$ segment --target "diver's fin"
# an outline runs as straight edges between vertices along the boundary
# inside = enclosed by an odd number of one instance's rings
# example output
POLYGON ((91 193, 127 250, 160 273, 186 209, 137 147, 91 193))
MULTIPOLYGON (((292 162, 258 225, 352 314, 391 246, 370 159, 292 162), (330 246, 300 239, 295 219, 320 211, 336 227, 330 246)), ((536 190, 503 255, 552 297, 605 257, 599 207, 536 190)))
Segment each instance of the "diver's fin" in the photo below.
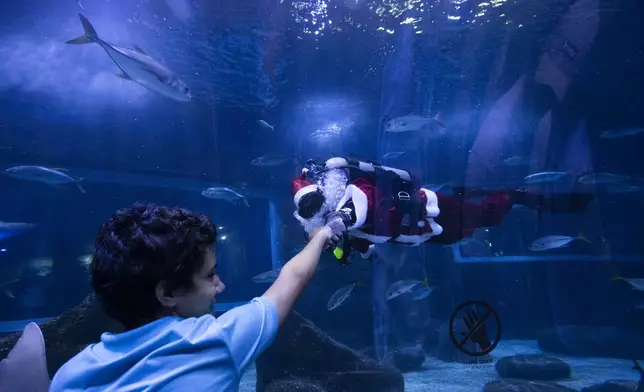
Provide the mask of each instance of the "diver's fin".
POLYGON ((148 54, 139 47, 140 46, 134 45, 133 46, 133 50, 134 50, 142 54, 146 55, 148 54))
POLYGON ((121 72, 115 75, 116 76, 123 79, 127 80, 131 80, 131 79, 125 72, 121 71, 121 72))
POLYGON ((65 42, 68 44, 86 44, 96 42, 99 38, 95 30, 91 24, 88 19, 81 14, 79 14, 79 17, 83 26, 85 34, 84 35, 65 42))

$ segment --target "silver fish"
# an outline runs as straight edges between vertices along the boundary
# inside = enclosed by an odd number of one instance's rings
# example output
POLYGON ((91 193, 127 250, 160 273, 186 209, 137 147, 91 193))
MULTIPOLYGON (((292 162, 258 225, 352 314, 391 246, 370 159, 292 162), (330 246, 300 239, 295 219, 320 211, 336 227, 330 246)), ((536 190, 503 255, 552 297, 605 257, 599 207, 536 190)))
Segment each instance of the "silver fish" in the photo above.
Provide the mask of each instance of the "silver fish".
POLYGON ((605 131, 600 134, 600 138, 606 139, 609 138, 619 138, 634 135, 639 134, 644 132, 644 128, 637 128, 635 129, 613 130, 609 131, 605 131))
POLYGON ((262 127, 268 129, 274 130, 274 126, 271 125, 266 122, 267 121, 262 120, 258 120, 257 123, 262 127))
POLYGON ((581 240, 590 243, 592 242, 586 238, 581 234, 577 237, 566 236, 560 235, 555 235, 545 236, 533 241, 530 245, 529 248, 530 251, 544 251, 568 246, 572 242, 576 240, 581 240))
POLYGON ((35 227, 37 225, 36 224, 20 222, 6 222, 0 221, 0 231, 21 231, 30 229, 35 227))
POLYGON ((383 159, 394 159, 399 157, 405 154, 405 152, 397 151, 393 152, 386 153, 383 157, 383 159))
POLYGON ((143 50, 136 46, 131 49, 114 46, 100 39, 96 31, 87 18, 79 14, 80 19, 84 29, 84 35, 66 42, 68 44, 82 44, 97 43, 104 49, 121 71, 117 76, 126 80, 130 80, 174 100, 185 102, 190 101, 192 97, 190 93, 190 89, 180 80, 176 74, 163 64, 147 55, 143 50))
POLYGON ((248 200, 242 195, 232 189, 225 187, 210 187, 202 191, 201 195, 209 199, 224 200, 230 202, 231 204, 235 204, 241 201, 249 208, 248 200))
POLYGON ((536 173, 525 177, 524 180, 526 184, 542 183, 547 182, 552 182, 556 181, 569 174, 566 172, 539 172, 541 173, 536 173))
POLYGON ((587 174, 579 177, 578 182, 582 184, 617 184, 622 183, 627 181, 631 178, 625 175, 609 173, 595 173, 593 174, 587 174))
POLYGON ((386 293, 386 300, 390 300, 399 296, 403 294, 409 293, 417 286, 423 282, 416 280, 400 280, 391 284, 386 293))
POLYGON ((86 193, 81 184, 82 178, 76 179, 62 172, 64 169, 41 167, 43 166, 15 166, 5 170, 6 175, 10 177, 30 181, 34 181, 44 183, 51 186, 57 187, 65 184, 74 183, 82 193, 86 193))
POLYGON ((439 115, 437 115, 433 118, 416 115, 406 115, 389 120, 385 125, 385 132, 399 133, 404 132, 427 131, 423 136, 438 137, 442 137, 446 135, 446 128, 440 119, 439 115))
POLYGON ((251 164, 255 166, 261 166, 265 167, 270 166, 277 166, 289 163, 293 163, 294 164, 297 158, 290 156, 280 155, 275 156, 261 156, 256 158, 251 161, 251 164))
POLYGON ((331 311, 339 306, 348 298, 355 287, 357 282, 343 287, 334 292, 331 296, 327 304, 327 310, 331 311))
POLYGON ((281 268, 280 269, 274 270, 270 270, 259 274, 251 278, 251 281, 255 283, 272 283, 276 280, 279 275, 281 268))
POLYGON ((521 166, 530 164, 533 160, 531 157, 519 156, 514 156, 504 160, 504 164, 507 166, 521 166))

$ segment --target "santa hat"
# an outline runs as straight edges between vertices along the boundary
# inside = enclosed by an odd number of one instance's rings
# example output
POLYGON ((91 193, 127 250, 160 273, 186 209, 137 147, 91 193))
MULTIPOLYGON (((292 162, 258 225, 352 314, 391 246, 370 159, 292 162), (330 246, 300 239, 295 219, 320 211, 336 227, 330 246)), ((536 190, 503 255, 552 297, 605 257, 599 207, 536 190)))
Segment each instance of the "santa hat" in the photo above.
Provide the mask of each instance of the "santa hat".
POLYGON ((298 206, 300 201, 303 196, 312 192, 315 192, 319 190, 319 187, 311 182, 306 180, 305 176, 308 170, 303 168, 301 175, 296 178, 292 181, 292 189, 293 199, 295 206, 298 206))

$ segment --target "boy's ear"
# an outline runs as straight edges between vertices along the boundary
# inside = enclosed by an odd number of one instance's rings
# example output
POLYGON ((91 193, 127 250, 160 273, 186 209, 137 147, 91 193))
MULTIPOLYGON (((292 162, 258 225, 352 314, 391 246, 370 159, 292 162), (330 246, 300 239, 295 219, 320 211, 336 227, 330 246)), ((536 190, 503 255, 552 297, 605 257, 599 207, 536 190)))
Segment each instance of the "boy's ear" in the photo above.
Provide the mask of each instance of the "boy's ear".
POLYGON ((165 281, 160 281, 157 285, 155 289, 155 293, 158 301, 165 307, 171 308, 176 305, 176 299, 172 293, 168 292, 167 285, 165 281))

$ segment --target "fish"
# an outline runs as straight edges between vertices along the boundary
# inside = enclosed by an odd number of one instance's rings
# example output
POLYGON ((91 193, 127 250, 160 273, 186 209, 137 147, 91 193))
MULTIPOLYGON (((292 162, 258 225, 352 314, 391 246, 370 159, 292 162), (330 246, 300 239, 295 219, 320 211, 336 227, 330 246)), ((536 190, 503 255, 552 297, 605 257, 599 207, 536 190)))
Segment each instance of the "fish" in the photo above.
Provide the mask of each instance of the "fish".
POLYGON ((636 128, 634 129, 612 130, 608 131, 604 131, 601 133, 599 137, 603 139, 615 138, 619 138, 629 136, 636 135, 644 132, 644 128, 636 128))
POLYGON ((251 281, 255 283, 272 283, 276 280, 279 275, 281 268, 277 268, 279 269, 272 269, 261 273, 251 278, 251 281))
POLYGON ((617 275, 616 275, 611 278, 612 282, 613 281, 623 280, 624 281, 631 285, 632 288, 638 291, 644 291, 644 278, 625 278, 621 276, 617 275))
POLYGON ((551 235, 542 237, 533 241, 529 246, 529 250, 534 251, 544 251, 568 246, 572 242, 576 240, 581 240, 588 243, 592 243, 584 235, 580 233, 579 236, 575 237, 560 235, 551 235))
POLYGON ((533 158, 529 157, 521 156, 514 156, 504 160, 504 164, 507 166, 521 166, 530 164, 534 161, 533 158))
POLYGON ((264 167, 273 166, 277 166, 285 164, 290 163, 296 164, 300 154, 295 157, 284 155, 277 155, 273 156, 269 155, 257 157, 251 161, 251 165, 264 167))
POLYGON ((564 172, 539 172, 525 177, 524 180, 526 184, 531 184, 548 182, 552 182, 556 181, 569 174, 570 173, 564 172))
POLYGON ((33 228, 37 225, 32 223, 18 222, 6 222, 0 221, 0 232, 5 231, 9 231, 11 232, 28 230, 33 228))
POLYGON ((267 121, 262 120, 258 120, 257 123, 262 127, 268 129, 274 130, 274 126, 271 125, 266 122, 267 121))
POLYGON ((386 300, 390 300, 404 294, 410 293, 419 285, 426 285, 426 279, 425 282, 416 280, 398 280, 390 285, 390 286, 386 292, 386 300))
POLYGON ((232 204, 235 204, 241 201, 249 208, 249 203, 245 196, 242 195, 230 188, 226 187, 210 187, 202 191, 202 196, 210 199, 223 200, 227 201, 232 204))
POLYGON ((593 174, 586 174, 579 177, 577 181, 582 184, 617 184, 625 182, 630 180, 630 176, 618 174, 608 173, 595 173, 593 174))
POLYGON ((397 152, 392 152, 386 153, 383 157, 383 159, 394 159, 399 157, 405 154, 405 152, 399 151, 395 151, 397 152))
POLYGON ((331 296, 327 304, 327 310, 330 311, 338 307, 345 302, 352 292, 356 286, 362 284, 359 280, 351 284, 343 287, 335 291, 331 296))
POLYGON ((87 193, 81 185, 82 178, 76 179, 62 172, 66 169, 54 168, 50 168, 39 166, 15 166, 5 170, 6 175, 10 177, 30 181, 34 181, 44 183, 51 186, 58 187, 65 184, 74 183, 79 190, 83 193, 87 193))
POLYGON ((405 132, 426 131, 424 136, 442 137, 446 135, 446 128, 440 118, 440 114, 437 114, 434 118, 417 115, 408 115, 394 118, 388 121, 385 125, 385 132, 398 133, 405 132))
POLYGON ((189 87, 172 71, 168 67, 151 57, 136 45, 131 49, 116 46, 103 41, 87 18, 83 14, 78 14, 84 30, 84 35, 68 41, 65 43, 76 45, 95 43, 99 44, 106 52, 115 64, 119 67, 120 71, 116 76, 126 80, 132 81, 150 90, 177 101, 189 102, 192 98, 189 87))

